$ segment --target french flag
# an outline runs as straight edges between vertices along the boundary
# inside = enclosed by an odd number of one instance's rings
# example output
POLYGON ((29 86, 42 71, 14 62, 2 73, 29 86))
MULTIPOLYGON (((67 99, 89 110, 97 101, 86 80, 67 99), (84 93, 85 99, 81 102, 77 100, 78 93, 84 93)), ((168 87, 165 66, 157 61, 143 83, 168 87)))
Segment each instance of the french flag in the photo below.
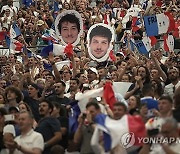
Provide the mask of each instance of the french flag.
POLYGON ((64 46, 57 44, 52 44, 48 46, 43 48, 40 55, 43 57, 48 57, 50 52, 54 52, 52 53, 56 56, 57 55, 65 55, 65 54, 69 57, 71 57, 73 54, 73 46, 70 44, 66 45, 68 46, 64 46))
POLYGON ((47 33, 46 33, 41 36, 43 40, 50 41, 55 40, 47 33))
POLYGON ((104 19, 103 23, 108 25, 112 25, 111 24, 110 18, 108 14, 106 14, 104 15, 104 19))
POLYGON ((132 20, 132 31, 135 32, 139 30, 142 26, 142 23, 140 22, 140 18, 136 17, 133 17, 132 20))
POLYGON ((100 88, 96 89, 89 90, 83 93, 77 93, 75 96, 75 100, 78 100, 74 103, 70 104, 72 107, 72 113, 69 117, 69 122, 70 126, 69 128, 73 133, 77 128, 78 124, 77 120, 80 113, 80 112, 84 112, 86 110, 86 106, 89 101, 90 98, 103 97, 107 104, 109 104, 110 108, 112 109, 114 103, 118 101, 116 100, 112 86, 113 85, 109 82, 106 82, 105 86, 100 88))
POLYGON ((159 34, 163 34, 174 30, 175 26, 175 22, 173 17, 170 13, 166 12, 164 13, 158 14, 150 16, 145 16, 144 19, 144 23, 147 35, 148 36, 158 36, 159 34))
POLYGON ((116 60, 116 55, 115 57, 114 53, 112 49, 109 54, 109 57, 111 61, 115 62, 116 60))
POLYGON ((163 36, 164 42, 164 50, 168 52, 174 51, 174 39, 173 35, 165 35, 163 36))
POLYGON ((10 39, 10 37, 6 35, 5 38, 8 48, 12 50, 16 53, 19 53, 23 51, 23 47, 24 45, 18 41, 14 39, 10 39))
MULTIPOLYGON (((96 125, 93 135, 91 139, 91 145, 94 151, 94 152, 98 154, 100 145, 99 140, 103 137, 103 149, 107 152, 111 151, 114 148, 120 145, 122 150, 122 148, 128 148, 132 146, 140 146, 143 144, 139 142, 138 138, 142 138, 145 137, 146 133, 145 125, 140 116, 136 116, 124 115, 121 119, 117 120, 112 119, 106 115, 102 114, 100 114, 95 117, 95 121, 96 125), (101 131, 102 133, 103 131, 103 136, 102 135, 101 131)), ((119 153, 121 152, 116 152, 119 153)))
POLYGON ((85 107, 88 102, 90 98, 103 97, 106 102, 110 107, 112 109, 115 102, 116 104, 117 100, 116 100, 113 88, 112 83, 108 82, 106 82, 104 86, 105 87, 103 87, 96 89, 89 90, 84 93, 80 94, 75 97, 75 99, 79 101, 80 104, 81 102, 83 103, 78 105, 80 105, 80 109, 82 105, 84 107, 80 110, 83 111, 84 111, 85 107))
POLYGON ((17 25, 16 23, 13 23, 10 28, 10 38, 13 39, 19 36, 20 34, 21 36, 21 31, 17 25))
POLYGON ((140 41, 136 42, 136 46, 138 50, 141 54, 147 54, 156 43, 157 41, 158 40, 154 37, 150 37, 144 36, 146 37, 142 37, 144 38, 140 41))
POLYGON ((58 36, 56 34, 54 25, 53 24, 49 31, 49 34, 52 39, 53 37, 52 42, 55 43, 59 43, 58 36))

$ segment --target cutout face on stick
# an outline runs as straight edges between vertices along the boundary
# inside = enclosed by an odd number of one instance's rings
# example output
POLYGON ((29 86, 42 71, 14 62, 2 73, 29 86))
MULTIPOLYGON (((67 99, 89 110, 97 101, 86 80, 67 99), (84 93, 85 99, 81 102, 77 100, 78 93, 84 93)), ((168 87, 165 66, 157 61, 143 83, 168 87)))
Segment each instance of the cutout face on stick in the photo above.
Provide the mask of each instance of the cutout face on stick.
POLYGON ((75 46, 79 43, 80 39, 81 34, 82 36, 83 30, 83 22, 81 16, 77 11, 73 10, 66 10, 58 15, 55 21, 55 30, 58 37, 64 45, 71 44, 74 46, 75 46))
POLYGON ((112 28, 105 24, 101 23, 100 24, 96 24, 90 27, 89 31, 88 32, 87 38, 88 44, 88 51, 90 58, 97 61, 98 62, 102 62, 107 60, 109 56, 110 51, 113 49, 113 45, 112 44, 114 40, 114 33, 112 29, 112 28))

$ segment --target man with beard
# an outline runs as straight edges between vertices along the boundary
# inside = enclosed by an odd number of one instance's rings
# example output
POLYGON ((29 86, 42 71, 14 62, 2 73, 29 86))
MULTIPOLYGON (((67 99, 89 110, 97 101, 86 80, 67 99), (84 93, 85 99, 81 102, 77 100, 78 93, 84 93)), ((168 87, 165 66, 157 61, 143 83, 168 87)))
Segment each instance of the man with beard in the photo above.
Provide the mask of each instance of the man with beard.
POLYGON ((75 96, 79 91, 79 80, 76 78, 72 78, 70 81, 70 92, 64 95, 67 97, 71 99, 71 100, 75 100, 75 96))
POLYGON ((52 103, 46 100, 42 100, 39 106, 39 113, 41 117, 41 120, 40 120, 36 129, 37 132, 41 133, 44 139, 45 145, 44 149, 43 154, 49 154, 50 152, 51 147, 59 143, 59 142, 62 138, 61 127, 59 121, 55 118, 52 117, 51 114, 53 110, 54 107, 52 103))
POLYGON ((173 97, 175 90, 180 86, 179 75, 179 70, 175 67, 173 67, 169 69, 168 72, 168 77, 171 82, 171 83, 166 86, 165 85, 164 93, 170 95, 172 97, 173 97))
POLYGON ((66 85, 63 81, 58 81, 60 82, 56 82, 54 85, 55 90, 55 94, 47 98, 47 100, 51 101, 52 102, 57 102, 58 104, 66 106, 70 101, 70 99, 69 99, 65 96, 64 96, 66 85))

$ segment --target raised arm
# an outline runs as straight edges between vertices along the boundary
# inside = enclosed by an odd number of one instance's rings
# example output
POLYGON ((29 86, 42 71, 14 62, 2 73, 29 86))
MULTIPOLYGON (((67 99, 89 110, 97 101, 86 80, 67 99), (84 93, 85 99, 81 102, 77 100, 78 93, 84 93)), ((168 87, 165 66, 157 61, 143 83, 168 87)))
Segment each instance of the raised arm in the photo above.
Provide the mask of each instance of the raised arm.
POLYGON ((167 79, 167 76, 160 66, 159 62, 155 56, 153 52, 151 52, 151 57, 154 62, 157 69, 160 75, 164 81, 165 83, 167 79))

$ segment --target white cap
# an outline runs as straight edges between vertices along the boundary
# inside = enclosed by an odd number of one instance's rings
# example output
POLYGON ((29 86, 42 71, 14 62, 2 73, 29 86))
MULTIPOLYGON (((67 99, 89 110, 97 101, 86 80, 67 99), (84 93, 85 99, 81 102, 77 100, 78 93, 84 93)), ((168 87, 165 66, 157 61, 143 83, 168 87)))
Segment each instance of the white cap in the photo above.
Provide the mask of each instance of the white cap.
POLYGON ((9 124, 10 125, 6 125, 3 129, 3 135, 6 133, 11 133, 15 138, 16 134, 15 136, 15 130, 14 126, 9 124))
POLYGON ((98 72, 96 68, 92 67, 90 67, 89 70, 90 70, 96 74, 97 76, 98 74, 98 72))

